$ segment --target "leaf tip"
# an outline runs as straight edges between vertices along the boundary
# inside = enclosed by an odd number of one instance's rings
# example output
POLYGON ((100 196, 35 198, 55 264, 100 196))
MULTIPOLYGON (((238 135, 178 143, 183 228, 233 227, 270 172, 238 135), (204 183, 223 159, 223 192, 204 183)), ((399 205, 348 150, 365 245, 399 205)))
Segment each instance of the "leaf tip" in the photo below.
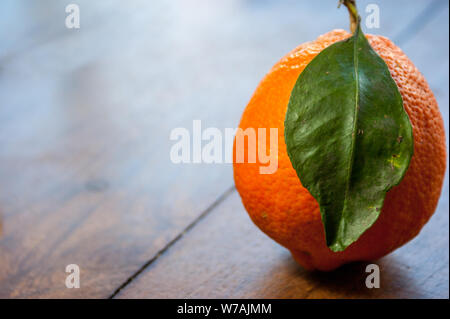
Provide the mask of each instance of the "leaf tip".
POLYGON ((342 252, 350 245, 346 245, 340 242, 335 242, 334 244, 328 245, 329 249, 334 252, 336 253, 338 252, 342 252))

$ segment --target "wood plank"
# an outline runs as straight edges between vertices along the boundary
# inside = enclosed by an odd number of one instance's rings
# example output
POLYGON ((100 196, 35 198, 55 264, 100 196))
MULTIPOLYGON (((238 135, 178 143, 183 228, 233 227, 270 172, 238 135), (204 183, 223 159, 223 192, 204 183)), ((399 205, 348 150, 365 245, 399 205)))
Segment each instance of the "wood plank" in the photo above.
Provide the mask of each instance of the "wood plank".
MULTIPOLYGON (((447 144, 447 154, 449 154, 449 79, 449 75, 448 71, 449 67, 449 5, 447 1, 443 1, 447 3, 440 11, 412 40, 405 44, 402 48, 425 77, 427 80, 437 99, 444 122, 447 144)), ((440 210, 449 211, 449 169, 447 168, 443 189, 438 208, 440 210)), ((448 252, 445 258, 449 259, 448 252)), ((448 156, 447 158, 447 167, 448 165, 448 156)))
POLYGON ((61 3, 55 3, 51 6, 49 0, 45 0, 40 2, 33 2, 9 0, 4 0, 0 5, 0 19, 2 22, 2 27, 0 31, 0 37, 2 40, 2 45, 0 48, 0 59, 4 59, 18 51, 29 48, 46 39, 50 38, 60 32, 64 31, 65 4, 61 3), (60 11, 59 20, 57 17, 60 11))
MULTIPOLYGON (((364 284, 366 276, 365 269, 367 263, 356 263, 345 266, 332 273, 307 272, 294 262, 288 251, 277 245, 261 233, 248 219, 237 194, 234 194, 200 223, 196 229, 189 233, 134 281, 119 293, 118 298, 327 298, 448 298, 449 280, 449 270, 448 169, 443 190, 436 213, 417 238, 388 256, 376 262, 381 267, 381 289, 367 289, 364 284)), ((433 20, 407 42, 402 47, 428 80, 438 100, 444 120, 448 138, 448 10, 442 10, 433 20)))
MULTIPOLYGON (((0 4, 0 19, 2 22, 2 27, 0 30, 0 37, 2 40, 2 45, 0 48, 0 60, 7 60, 16 55, 29 50, 44 43, 53 41, 56 39, 67 36, 67 30, 65 26, 65 20, 68 13, 65 12, 65 7, 71 2, 57 2, 50 0, 42 0, 38 2, 34 2, 26 0, 3 0, 0 4)), ((115 14, 115 10, 120 9, 119 0, 112 0, 92 2, 84 0, 76 1, 76 3, 82 10, 82 18, 80 21, 83 28, 92 28, 103 20, 103 17, 115 14)))
POLYGON ((355 263, 342 267, 332 273, 309 272, 297 265, 287 250, 278 245, 257 229, 246 214, 236 191, 228 198, 145 271, 118 294, 117 298, 319 298, 448 298, 448 274, 444 268, 448 263, 443 262, 436 253, 448 249, 448 220, 445 224, 445 212, 441 211, 429 223, 418 238, 386 257, 376 262, 380 267, 381 289, 368 289, 365 285, 367 263, 355 263))
MULTIPOLYGON (((429 247, 433 247, 434 252, 433 257, 417 256, 420 258, 428 258, 431 264, 430 269, 430 276, 437 276, 441 278, 442 289, 446 289, 448 299, 449 279, 449 231, 448 227, 449 221, 449 166, 448 162, 449 146, 449 66, 449 4, 445 1, 446 3, 435 17, 409 41, 405 44, 402 48, 426 78, 437 99, 444 121, 447 145, 447 168, 441 197, 438 205, 436 215, 432 218, 447 226, 446 231, 441 235, 446 241, 446 249, 438 250, 434 250, 434 246, 431 242, 429 247), (439 262, 434 261, 438 258, 439 262)), ((434 281, 430 280, 422 283, 425 289, 433 289, 434 281)))
MULTIPOLYGON (((323 11, 323 3, 289 1, 280 5, 275 2, 208 1, 199 0, 190 2, 104 2, 102 7, 91 1, 80 2, 82 25, 80 30, 61 30, 53 33, 55 23, 60 23, 60 7, 50 6, 50 2, 27 12, 25 6, 11 27, 11 33, 24 41, 19 46, 9 41, 7 57, 0 57, 0 186, 0 297, 107 297, 163 249, 233 184, 230 165, 176 165, 169 162, 170 132, 175 127, 191 128, 193 119, 202 119, 204 127, 236 127, 242 110, 259 80, 275 61, 298 44, 336 27, 346 27, 341 15, 332 10, 323 11), (66 289, 64 285, 66 264, 77 263, 82 270, 81 289, 66 289), (34 20, 23 30, 14 30, 30 14, 34 20)), ((425 7, 423 1, 395 1, 395 6, 415 14, 425 7)), ((403 15, 396 20, 406 24, 413 16, 403 15)), ((331 8, 335 6, 335 0, 326 0, 331 8)), ((390 31, 394 33, 398 28, 395 23, 390 31)), ((394 10, 385 13, 394 16, 394 10)))

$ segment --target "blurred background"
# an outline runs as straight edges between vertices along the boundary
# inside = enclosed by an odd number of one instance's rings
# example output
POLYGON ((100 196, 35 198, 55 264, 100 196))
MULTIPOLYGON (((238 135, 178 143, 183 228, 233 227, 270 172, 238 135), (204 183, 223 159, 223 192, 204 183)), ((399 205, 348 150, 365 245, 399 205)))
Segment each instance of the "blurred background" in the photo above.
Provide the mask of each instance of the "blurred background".
MULTIPOLYGON (((344 8, 337 9, 337 0, 308 1, 290 0, 169 0, 28 1, 22 0, 1 0, 0 8, 0 297, 109 297, 113 296, 156 297, 212 296, 219 297, 304 297, 305 282, 318 281, 294 269, 287 252, 260 234, 248 219, 234 191, 231 164, 173 164, 170 160, 170 131, 178 126, 192 130, 192 120, 200 119, 203 127, 236 128, 242 112, 260 80, 281 57, 298 45, 336 28, 348 29, 348 14, 344 8), (234 284, 213 281, 210 294, 206 283, 195 285, 178 276, 177 260, 186 260, 183 269, 193 276, 207 276, 216 264, 191 269, 188 257, 173 257, 166 262, 175 268, 160 282, 155 260, 184 240, 202 223, 221 222, 210 220, 218 208, 221 215, 231 210, 261 245, 254 249, 269 260, 249 261, 254 269, 285 269, 285 282, 296 283, 288 293, 262 272, 252 276, 244 270, 250 265, 234 255, 236 247, 221 246, 222 240, 211 233, 210 241, 218 240, 208 258, 228 265, 222 272, 241 279, 234 284), (66 264, 79 264, 82 272, 81 289, 67 289, 64 285, 66 264), (80 29, 67 29, 65 7, 72 2, 80 7, 80 29), (220 208, 224 201, 231 201, 229 209, 220 208), (126 296, 127 289, 137 293, 126 296)), ((389 37, 407 54, 427 79, 437 99, 444 118, 448 142, 449 76, 449 6, 446 0, 357 1, 364 22, 366 4, 373 3, 380 7, 380 28, 364 31, 389 37)), ((448 171, 437 213, 423 231, 422 250, 399 253, 396 266, 389 267, 395 282, 387 291, 391 297, 448 297, 448 171), (414 295, 404 282, 415 282, 422 290, 414 295), (410 259, 433 260, 427 265, 410 263, 410 259), (401 275, 408 267, 414 268, 406 275, 401 275), (434 248, 434 253, 426 248, 431 242, 434 248)), ((195 249, 191 255, 201 260, 202 238, 193 239, 182 250, 195 249)), ((224 238, 235 238, 244 230, 223 226, 224 238)), ((339 295, 357 297, 346 290, 339 295)))

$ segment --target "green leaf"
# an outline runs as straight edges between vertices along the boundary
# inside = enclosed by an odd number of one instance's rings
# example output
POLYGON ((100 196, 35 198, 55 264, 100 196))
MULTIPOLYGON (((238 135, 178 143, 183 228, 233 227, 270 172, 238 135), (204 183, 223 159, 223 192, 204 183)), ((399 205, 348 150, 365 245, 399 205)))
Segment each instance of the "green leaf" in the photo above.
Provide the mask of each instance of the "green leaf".
POLYGON ((312 60, 300 75, 292 91, 285 120, 285 138, 288 154, 301 182, 318 202, 325 230, 327 246, 333 251, 343 251, 373 225, 380 213, 387 191, 401 181, 409 165, 413 152, 412 127, 408 116, 403 107, 402 98, 386 64, 371 47, 358 24, 355 34, 348 39, 334 44, 325 49, 312 60))

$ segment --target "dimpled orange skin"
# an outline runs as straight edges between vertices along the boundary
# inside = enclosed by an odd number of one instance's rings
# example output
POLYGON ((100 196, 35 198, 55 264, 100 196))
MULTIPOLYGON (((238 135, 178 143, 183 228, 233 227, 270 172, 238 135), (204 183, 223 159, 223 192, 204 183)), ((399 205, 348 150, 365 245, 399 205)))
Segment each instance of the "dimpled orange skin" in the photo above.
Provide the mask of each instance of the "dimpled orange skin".
MULTIPOLYGON (((444 126, 436 100, 425 79, 405 54, 388 39, 381 36, 366 35, 373 49, 385 60, 402 96, 404 107, 408 114, 413 127, 414 143, 414 154, 404 179, 387 193, 384 205, 377 221, 354 243, 342 252, 332 252, 326 245, 318 203, 301 184, 287 154, 284 138, 284 120, 291 91, 299 75, 310 61, 322 50, 333 43, 347 38, 351 35, 343 30, 334 30, 319 37, 316 41, 302 44, 279 61, 265 77, 259 85, 244 112, 239 127, 243 129, 250 128, 278 128, 278 170, 273 174, 260 174, 259 168, 268 164, 254 163, 233 163, 235 184, 250 218, 265 233, 277 242, 290 250, 295 260, 306 269, 329 271, 349 262, 375 260, 391 252, 415 237, 434 212, 440 195, 446 166, 446 152, 444 126)), ((245 142, 245 155, 249 146, 245 142)))

